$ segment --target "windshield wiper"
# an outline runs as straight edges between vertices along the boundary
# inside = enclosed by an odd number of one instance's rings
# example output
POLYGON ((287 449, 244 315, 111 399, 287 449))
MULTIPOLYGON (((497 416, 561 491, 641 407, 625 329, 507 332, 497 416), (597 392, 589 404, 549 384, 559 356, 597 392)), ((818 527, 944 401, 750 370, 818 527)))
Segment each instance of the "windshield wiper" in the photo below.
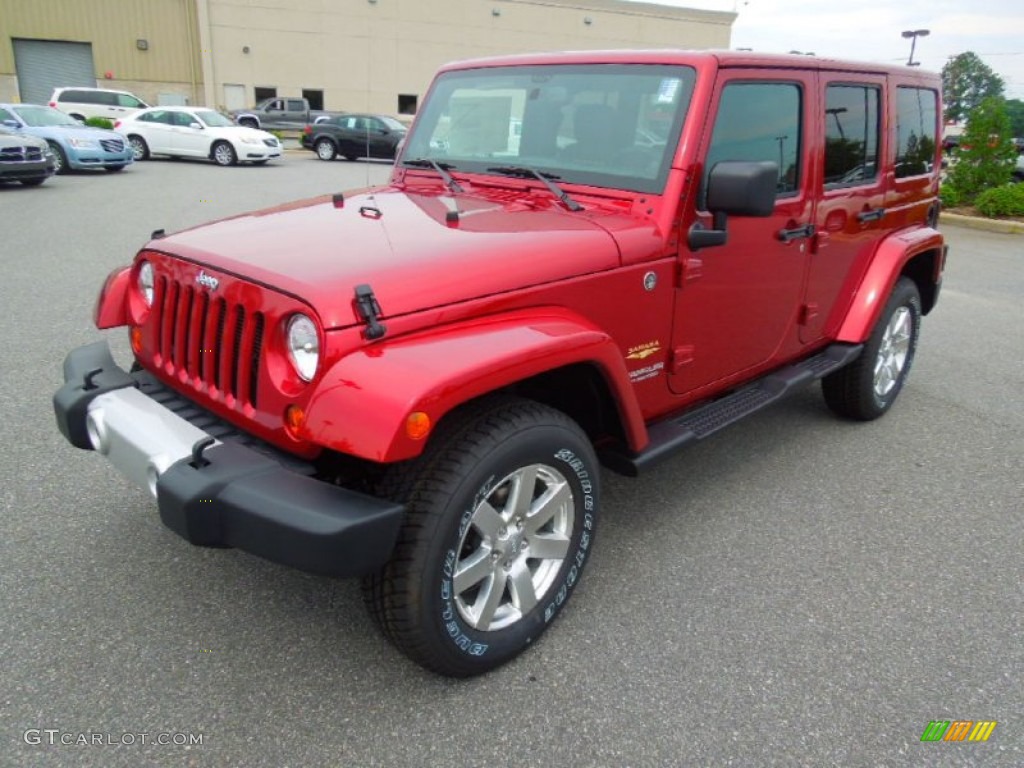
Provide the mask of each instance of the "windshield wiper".
POLYGON ((445 163, 439 163, 433 159, 425 158, 403 160, 402 166, 420 168, 431 168, 437 172, 451 191, 460 193, 464 191, 457 181, 448 173, 448 169, 455 169, 455 166, 445 163))
POLYGON ((572 211, 581 211, 585 208, 573 199, 552 181, 560 179, 557 175, 540 172, 530 167, 524 166, 499 166, 486 169, 491 172, 523 178, 534 178, 540 181, 562 202, 572 211))

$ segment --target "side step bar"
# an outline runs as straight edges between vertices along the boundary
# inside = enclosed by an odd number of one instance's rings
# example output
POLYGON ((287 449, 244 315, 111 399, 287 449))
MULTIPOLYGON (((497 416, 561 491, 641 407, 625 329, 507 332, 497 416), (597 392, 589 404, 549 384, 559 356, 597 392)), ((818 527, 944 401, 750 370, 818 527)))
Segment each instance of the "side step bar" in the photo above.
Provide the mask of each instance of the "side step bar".
POLYGON ((614 471, 629 476, 635 476, 674 454, 689 444, 702 439, 776 402, 803 387, 852 362, 862 351, 864 345, 833 344, 819 353, 804 360, 777 370, 721 398, 651 425, 648 430, 650 442, 641 452, 635 453, 621 448, 602 451, 600 458, 603 464, 614 471))

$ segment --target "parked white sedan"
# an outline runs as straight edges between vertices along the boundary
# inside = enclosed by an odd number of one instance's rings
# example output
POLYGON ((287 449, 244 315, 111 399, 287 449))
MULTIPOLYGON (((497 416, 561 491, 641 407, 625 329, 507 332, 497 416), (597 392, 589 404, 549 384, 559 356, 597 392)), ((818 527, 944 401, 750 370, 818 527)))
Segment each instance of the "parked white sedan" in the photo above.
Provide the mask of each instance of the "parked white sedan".
POLYGON ((132 148, 135 161, 147 160, 152 154, 211 159, 221 166, 233 165, 239 162, 266 163, 269 159, 281 157, 282 146, 275 136, 265 131, 237 125, 220 113, 208 108, 166 106, 145 109, 115 122, 114 130, 124 135, 132 148))

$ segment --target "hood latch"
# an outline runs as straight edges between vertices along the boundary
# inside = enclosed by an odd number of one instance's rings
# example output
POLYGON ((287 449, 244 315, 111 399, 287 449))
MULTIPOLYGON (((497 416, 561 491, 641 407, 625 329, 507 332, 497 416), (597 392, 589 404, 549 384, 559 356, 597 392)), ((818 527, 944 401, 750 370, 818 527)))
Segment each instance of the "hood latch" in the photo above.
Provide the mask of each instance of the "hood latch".
POLYGON ((369 283, 355 286, 355 304, 358 313, 366 323, 367 327, 363 333, 365 339, 373 341, 382 337, 386 334, 386 326, 379 322, 379 318, 382 313, 381 308, 369 283))

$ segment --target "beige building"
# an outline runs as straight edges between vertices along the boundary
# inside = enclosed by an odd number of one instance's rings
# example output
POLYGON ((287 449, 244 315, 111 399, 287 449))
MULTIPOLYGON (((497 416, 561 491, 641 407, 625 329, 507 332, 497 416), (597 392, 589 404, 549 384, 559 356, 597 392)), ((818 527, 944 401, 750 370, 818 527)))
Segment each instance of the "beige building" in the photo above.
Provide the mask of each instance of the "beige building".
POLYGON ((150 103, 190 103, 242 109, 263 96, 305 96, 321 108, 398 114, 414 112, 438 66, 449 61, 504 53, 611 48, 728 48, 735 14, 611 0, 0 0, 0 101, 45 101, 55 86, 96 86, 129 90, 150 103))

